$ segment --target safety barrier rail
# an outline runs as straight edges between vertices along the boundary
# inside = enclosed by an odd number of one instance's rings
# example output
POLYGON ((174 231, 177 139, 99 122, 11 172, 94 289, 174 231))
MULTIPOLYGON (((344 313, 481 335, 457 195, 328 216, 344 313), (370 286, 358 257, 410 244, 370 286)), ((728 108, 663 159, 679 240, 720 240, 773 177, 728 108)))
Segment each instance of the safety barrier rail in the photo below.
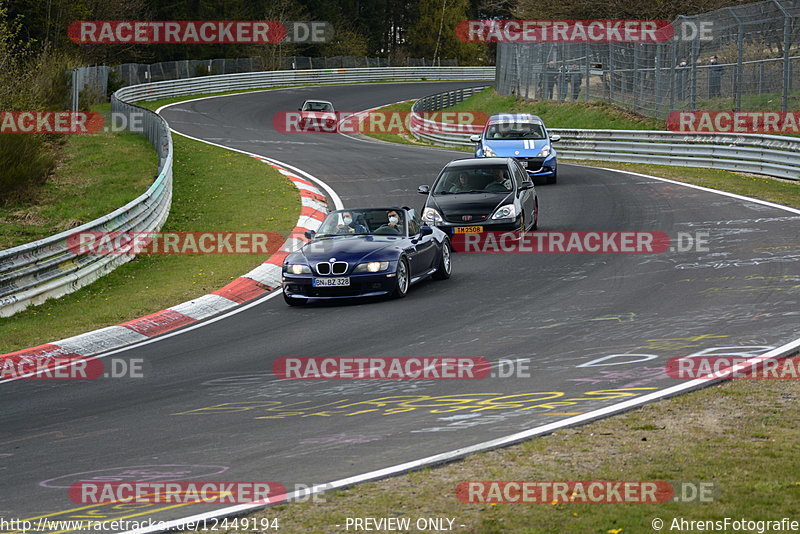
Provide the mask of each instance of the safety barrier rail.
POLYGON ((434 81, 494 79, 494 67, 379 67, 369 68, 275 71, 208 76, 128 86, 118 90, 112 97, 111 112, 126 115, 125 124, 142 124, 145 134, 159 154, 158 176, 146 192, 131 202, 107 215, 74 228, 40 240, 0 251, 0 317, 10 316, 28 307, 75 291, 133 258, 130 254, 117 253, 98 255, 72 253, 67 242, 70 235, 86 232, 150 232, 159 230, 168 216, 171 203, 173 162, 172 139, 166 121, 152 111, 136 106, 135 102, 206 93, 287 86, 390 81, 434 81))
MULTIPOLYGON (((708 168, 751 173, 800 181, 800 138, 784 136, 755 134, 690 133, 648 130, 549 129, 550 134, 557 134, 562 137, 555 145, 558 155, 564 158, 708 168)), ((431 95, 417 101, 412 107, 412 132, 417 138, 440 145, 455 147, 474 147, 475 143, 470 141, 471 134, 482 132, 482 125, 471 126, 437 123, 423 117, 420 113, 440 110, 460 102, 476 91, 458 90, 431 95)))

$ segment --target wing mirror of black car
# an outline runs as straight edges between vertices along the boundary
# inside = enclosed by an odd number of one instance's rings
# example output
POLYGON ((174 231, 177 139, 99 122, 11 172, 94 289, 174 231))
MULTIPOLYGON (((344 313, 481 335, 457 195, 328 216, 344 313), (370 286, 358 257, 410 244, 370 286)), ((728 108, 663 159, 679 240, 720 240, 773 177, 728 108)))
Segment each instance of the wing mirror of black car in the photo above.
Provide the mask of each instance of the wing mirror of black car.
POLYGON ((418 193, 423 194, 429 194, 430 190, 430 186, 428 185, 422 185, 418 186, 418 193))
POLYGON ((433 234, 433 230, 430 226, 424 225, 420 227, 420 235, 423 236, 427 236, 433 234))
POLYGON ((529 189, 533 189, 535 184, 531 181, 524 181, 518 186, 519 191, 527 190, 529 189))
POLYGON ((305 237, 309 239, 309 240, 313 239, 316 233, 314 230, 306 230, 304 233, 305 237))
POLYGON ((550 140, 551 142, 555 142, 560 141, 561 137, 562 136, 555 134, 557 135, 552 135, 550 136, 550 140))
POLYGON ((481 135, 479 134, 474 134, 469 137, 469 138, 471 142, 476 143, 480 143, 481 141, 481 135))

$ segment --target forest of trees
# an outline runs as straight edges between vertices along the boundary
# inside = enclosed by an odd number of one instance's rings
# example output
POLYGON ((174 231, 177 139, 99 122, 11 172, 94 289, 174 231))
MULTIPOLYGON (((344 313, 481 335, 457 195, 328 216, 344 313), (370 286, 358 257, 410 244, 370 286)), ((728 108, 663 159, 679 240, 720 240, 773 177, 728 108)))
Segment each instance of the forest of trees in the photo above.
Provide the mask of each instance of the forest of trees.
POLYGON ((489 6, 484 9, 477 0, 215 0, 9 0, 0 0, 7 3, 9 19, 22 25, 21 37, 41 47, 71 51, 87 63, 159 62, 168 60, 252 57, 265 53, 259 47, 276 45, 146 45, 132 46, 76 45, 67 38, 66 28, 74 20, 235 20, 328 21, 336 30, 331 43, 310 45, 282 45, 290 55, 327 56, 341 55, 383 57, 397 56, 455 58, 464 64, 487 61, 486 46, 463 43, 456 39, 453 29, 458 20, 502 16, 503 12, 489 6))
POLYGON ((327 21, 333 25, 336 35, 331 43, 312 45, 281 45, 289 55, 327 56, 342 55, 380 57, 416 57, 457 59, 460 64, 491 63, 491 49, 481 44, 460 42, 455 36, 454 29, 457 22, 466 19, 507 18, 546 19, 579 19, 600 18, 673 19, 679 14, 693 14, 743 2, 735 0, 653 0, 649 2, 624 0, 561 0, 557 2, 544 2, 540 0, 0 0, 0 5, 5 7, 2 25, 16 24, 20 26, 19 39, 35 48, 64 51, 87 64, 107 64, 257 56, 264 52, 257 46, 225 45, 140 45, 136 46, 76 45, 67 38, 66 29, 71 22, 78 20, 230 20, 327 21))

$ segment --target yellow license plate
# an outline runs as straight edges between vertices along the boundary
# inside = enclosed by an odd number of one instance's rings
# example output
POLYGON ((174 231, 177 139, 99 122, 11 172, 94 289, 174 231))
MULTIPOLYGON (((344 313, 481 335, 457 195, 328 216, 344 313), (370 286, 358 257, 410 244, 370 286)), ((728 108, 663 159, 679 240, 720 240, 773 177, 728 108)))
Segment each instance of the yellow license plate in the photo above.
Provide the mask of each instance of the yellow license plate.
POLYGON ((454 227, 454 233, 479 233, 483 232, 483 226, 463 226, 461 227, 454 227))

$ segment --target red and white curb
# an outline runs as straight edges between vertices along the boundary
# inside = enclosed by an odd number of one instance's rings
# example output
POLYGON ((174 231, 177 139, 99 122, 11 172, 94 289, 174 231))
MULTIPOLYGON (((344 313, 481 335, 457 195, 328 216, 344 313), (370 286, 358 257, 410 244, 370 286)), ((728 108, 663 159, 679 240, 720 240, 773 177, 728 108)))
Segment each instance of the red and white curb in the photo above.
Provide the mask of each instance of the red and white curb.
POLYGON ((10 357, 72 357, 89 356, 135 343, 178 329, 261 297, 267 293, 280 289, 283 262, 288 254, 296 250, 308 241, 304 234, 306 230, 317 230, 328 211, 326 195, 314 184, 294 171, 265 158, 249 154, 253 157, 271 166, 291 181, 300 192, 301 200, 301 212, 295 227, 280 249, 262 264, 214 292, 148 315, 122 323, 38 346, 0 355, 0 359, 10 357))

